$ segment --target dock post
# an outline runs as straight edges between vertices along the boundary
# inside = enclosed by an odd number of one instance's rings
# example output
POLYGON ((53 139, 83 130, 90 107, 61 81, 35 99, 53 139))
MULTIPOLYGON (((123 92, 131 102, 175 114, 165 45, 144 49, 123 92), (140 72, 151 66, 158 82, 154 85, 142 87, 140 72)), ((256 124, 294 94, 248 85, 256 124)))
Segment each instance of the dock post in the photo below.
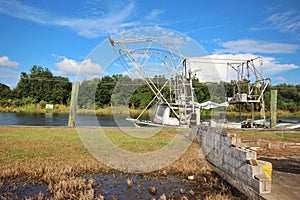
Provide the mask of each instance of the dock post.
POLYGON ((70 108, 68 124, 68 127, 74 127, 75 125, 75 121, 77 106, 78 94, 79 86, 79 82, 73 82, 72 85, 72 90, 71 97, 70 108))
POLYGON ((270 107, 271 117, 270 128, 276 128, 277 114, 277 90, 273 90, 272 88, 271 93, 271 98, 270 107))

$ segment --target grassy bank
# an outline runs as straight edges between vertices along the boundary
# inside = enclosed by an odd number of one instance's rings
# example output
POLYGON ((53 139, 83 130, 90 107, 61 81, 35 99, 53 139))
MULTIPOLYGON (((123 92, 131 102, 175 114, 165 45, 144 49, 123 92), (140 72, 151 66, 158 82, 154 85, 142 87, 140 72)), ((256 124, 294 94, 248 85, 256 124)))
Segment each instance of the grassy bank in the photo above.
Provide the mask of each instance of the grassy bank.
POLYGON ((56 104, 53 109, 46 109, 44 105, 43 106, 39 104, 25 104, 27 105, 19 106, 5 106, 7 107, 0 106, 0 112, 8 112, 25 113, 45 113, 49 112, 58 113, 68 113, 70 109, 69 106, 64 105, 60 104, 56 104))
MULTIPOLYGON (((29 181, 33 181, 47 185, 47 198, 54 199, 102 199, 101 194, 97 193, 96 180, 92 178, 86 178, 85 174, 118 174, 122 173, 104 165, 97 161, 84 147, 76 130, 72 128, 52 128, 30 127, 0 127, 0 189, 6 185, 11 184, 17 189, 19 184, 23 184, 29 181)), ((211 170, 204 159, 199 159, 198 154, 200 149, 197 144, 192 144, 186 152, 172 164, 164 168, 154 172, 143 174, 146 176, 151 176, 165 177, 173 174, 183 176, 194 175, 196 179, 195 183, 200 191, 208 191, 201 194, 207 199, 231 199, 233 188, 216 176, 211 170)), ((165 145, 174 137, 175 133, 170 129, 163 130, 154 136, 148 139, 142 138, 135 138, 131 136, 124 135, 118 128, 107 128, 106 135, 113 143, 127 150, 132 150, 136 152, 145 152, 152 151, 165 145)), ((36 198, 45 198, 44 194, 40 193, 36 198)), ((1 195, 7 195, 6 193, 1 195)))
MULTIPOLYGON (((58 104, 54 105, 54 109, 46 109, 45 106, 42 106, 38 104, 29 104, 22 106, 18 107, 14 106, 0 107, 0 112, 5 112, 26 113, 45 113, 49 112, 54 113, 65 113, 65 114, 69 113, 70 109, 70 107, 65 105, 58 104)), ((77 112, 83 114, 95 113, 98 115, 110 116, 114 114, 111 107, 105 107, 105 108, 85 109, 78 109, 77 112)), ((139 116, 139 115, 142 111, 142 109, 129 109, 123 110, 125 109, 118 109, 116 108, 113 110, 119 114, 123 114, 129 112, 131 117, 135 118, 139 116)), ((149 114, 149 111, 147 111, 143 114, 142 118, 148 118, 149 114)))
MULTIPOLYGON (((46 109, 45 106, 41 106, 40 104, 29 104, 22 106, 18 107, 14 106, 0 107, 0 112, 12 112, 21 113, 19 112, 28 113, 44 113, 48 112, 57 113, 69 113, 70 109, 70 107, 65 105, 58 104, 54 105, 54 109, 52 110, 46 109)), ((78 109, 79 114, 80 113, 95 113, 99 115, 110 115, 114 114, 111 107, 104 107, 106 108, 84 109, 78 109)), ((300 111, 291 112, 287 110, 278 110, 277 112, 277 116, 282 118, 289 117, 300 117, 300 111)), ((120 114, 129 112, 131 117, 136 118, 142 111, 142 109, 134 109, 130 108, 129 111, 126 107, 126 110, 120 108, 120 109, 115 108, 114 111, 115 112, 120 110, 120 114)), ((215 117, 219 117, 220 113, 216 111, 204 110, 203 110, 201 114, 203 119, 208 119, 212 117, 213 114, 215 117)), ((232 118, 238 118, 240 115, 240 113, 235 111, 227 111, 225 116, 232 118)), ((242 117, 251 117, 251 112, 242 112, 242 117)), ((147 111, 143 114, 142 119, 148 119, 148 118, 150 111, 147 111)), ((255 112, 255 117, 257 118, 261 117, 259 112, 255 112)), ((270 113, 268 112, 267 111, 266 116, 268 118, 270 117, 270 113)))

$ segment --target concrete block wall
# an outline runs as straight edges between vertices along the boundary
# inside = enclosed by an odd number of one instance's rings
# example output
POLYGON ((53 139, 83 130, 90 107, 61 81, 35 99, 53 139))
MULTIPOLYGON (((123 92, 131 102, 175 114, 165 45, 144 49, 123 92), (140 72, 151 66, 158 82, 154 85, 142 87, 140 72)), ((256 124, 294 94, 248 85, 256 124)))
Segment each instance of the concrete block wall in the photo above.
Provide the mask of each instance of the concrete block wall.
POLYGON ((257 155, 255 151, 247 148, 240 147, 241 141, 235 137, 229 137, 226 131, 219 130, 209 127, 201 127, 193 127, 190 138, 200 143, 201 144, 202 152, 210 163, 214 170, 226 179, 230 183, 238 189, 253 199, 259 199, 260 194, 271 193, 271 175, 272 167, 271 163, 257 160, 257 155))

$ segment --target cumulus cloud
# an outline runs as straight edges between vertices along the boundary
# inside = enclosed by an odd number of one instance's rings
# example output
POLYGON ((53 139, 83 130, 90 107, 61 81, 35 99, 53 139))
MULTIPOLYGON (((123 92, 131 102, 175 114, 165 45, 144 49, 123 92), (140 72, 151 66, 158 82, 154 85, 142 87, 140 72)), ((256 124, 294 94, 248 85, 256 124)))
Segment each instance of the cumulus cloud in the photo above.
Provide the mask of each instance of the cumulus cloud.
POLYGON ((19 63, 15 61, 11 61, 8 56, 3 56, 1 57, 0 58, 0 67, 9 67, 16 68, 21 65, 19 63))
POLYGON ((72 59, 64 58, 59 62, 55 63, 55 66, 59 69, 58 72, 59 74, 64 75, 98 75, 104 73, 103 70, 99 64, 95 63, 92 62, 91 59, 87 59, 81 62, 78 62, 72 59))
POLYGON ((237 40, 229 41, 221 43, 223 49, 219 49, 215 50, 215 53, 256 53, 271 54, 284 53, 286 54, 291 53, 295 53, 300 47, 298 44, 294 44, 278 43, 262 41, 243 39, 239 40, 237 40))
MULTIPOLYGON (((233 69, 228 63, 232 63, 232 66, 236 66, 248 60, 255 59, 254 61, 253 62, 258 71, 262 71, 264 78, 271 78, 273 76, 282 72, 299 68, 299 66, 292 64, 281 63, 272 57, 261 56, 260 59, 256 59, 259 56, 252 54, 214 54, 209 56, 204 57, 192 58, 189 59, 192 69, 197 75, 200 81, 206 82, 207 81, 229 81, 237 79, 237 73, 233 69)), ((254 77, 252 73, 252 79, 254 77)))
POLYGON ((20 72, 18 72, 11 68, 1 68, 0 78, 1 82, 2 83, 6 84, 8 86, 12 89, 16 86, 20 78, 20 72))

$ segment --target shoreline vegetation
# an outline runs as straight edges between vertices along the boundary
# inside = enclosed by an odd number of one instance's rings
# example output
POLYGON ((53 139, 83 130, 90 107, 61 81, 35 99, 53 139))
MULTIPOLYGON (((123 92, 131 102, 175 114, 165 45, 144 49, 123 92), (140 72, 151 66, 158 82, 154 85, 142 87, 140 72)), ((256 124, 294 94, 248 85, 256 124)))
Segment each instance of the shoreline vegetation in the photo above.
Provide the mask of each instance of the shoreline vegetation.
MULTIPOLYGON (((54 109, 46 109, 44 105, 36 104, 25 104, 27 105, 19 106, 20 107, 14 106, 0 106, 0 112, 4 112, 25 113, 58 113, 65 114, 69 113, 70 109, 70 107, 66 105, 60 104, 55 104, 53 108, 54 109)), ((104 107, 106 108, 84 109, 79 109, 78 108, 77 113, 82 114, 86 114, 95 113, 98 115, 110 116, 113 115, 113 111, 112 111, 111 107, 104 107)), ((279 109, 278 111, 277 109, 277 117, 300 117, 300 111, 296 111, 292 112, 288 110, 283 110, 279 109)), ((134 109, 130 108, 127 110, 123 108, 119 113, 121 113, 120 114, 129 112, 131 117, 136 117, 144 110, 140 109, 134 109)), ((205 110, 200 114, 205 117, 203 118, 208 118, 213 115, 217 116, 221 113, 217 111, 215 112, 205 110)), ((240 113, 236 111, 232 111, 228 110, 230 111, 226 111, 226 116, 236 118, 240 116, 240 113)), ((241 113, 243 117, 247 117, 251 116, 251 112, 247 111, 245 111, 241 113)), ((147 110, 144 114, 143 116, 149 116, 150 110, 147 110)), ((266 111, 266 117, 268 118, 270 117, 270 113, 266 111)), ((256 118, 259 118, 259 112, 256 112, 255 115, 256 118)))

